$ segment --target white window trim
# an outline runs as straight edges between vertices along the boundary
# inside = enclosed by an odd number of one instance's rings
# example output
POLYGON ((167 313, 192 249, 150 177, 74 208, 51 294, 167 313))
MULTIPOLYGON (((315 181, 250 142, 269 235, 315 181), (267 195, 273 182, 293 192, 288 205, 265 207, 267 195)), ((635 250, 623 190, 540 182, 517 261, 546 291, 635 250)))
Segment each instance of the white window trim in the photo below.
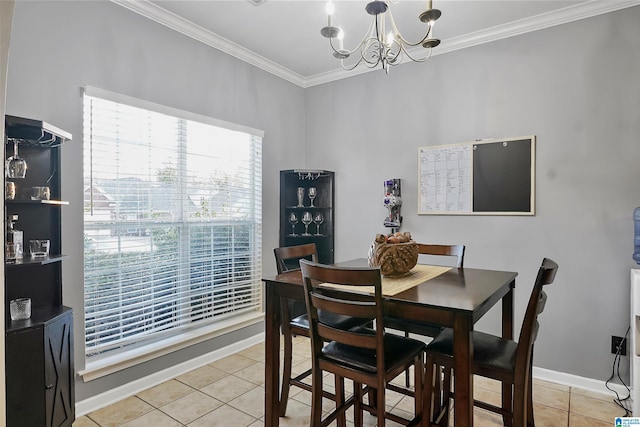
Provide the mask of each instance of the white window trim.
MULTIPOLYGON (((116 353, 103 356, 93 356, 89 359, 84 358, 86 368, 77 372, 85 383, 191 346, 225 334, 233 332, 264 321, 264 306, 261 306, 260 311, 253 311, 200 327, 176 333, 154 341, 134 346, 116 353)), ((81 87, 86 95, 124 104, 130 105, 179 118, 203 123, 245 133, 264 138, 264 131, 230 122, 225 121, 129 96, 91 86, 86 85, 81 87)))
POLYGON ((86 95, 100 98, 114 102, 128 104, 140 108, 154 111, 158 113, 164 114, 188 120, 195 121, 219 127, 225 128, 229 130, 248 133, 264 139, 264 131, 241 125, 234 123, 187 111, 174 108, 168 106, 102 89, 86 85, 83 89, 86 95))
POLYGON ((264 318, 264 311, 245 314, 199 328, 187 331, 150 343, 103 357, 95 356, 85 365, 85 369, 78 371, 84 382, 88 382, 171 353, 201 342, 262 322, 264 318))

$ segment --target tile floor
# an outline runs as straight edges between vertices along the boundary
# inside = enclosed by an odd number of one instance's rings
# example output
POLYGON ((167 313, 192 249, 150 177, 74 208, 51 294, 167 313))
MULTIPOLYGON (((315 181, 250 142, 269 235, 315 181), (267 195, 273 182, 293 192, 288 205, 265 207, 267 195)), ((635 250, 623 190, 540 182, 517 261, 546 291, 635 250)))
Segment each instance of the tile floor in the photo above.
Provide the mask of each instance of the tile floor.
MULTIPOLYGON (((72 427, 177 427, 181 426, 198 427, 222 426, 227 427, 260 427, 264 425, 264 348, 260 344, 165 382, 114 404, 78 418, 72 427)), ((605 394, 600 394, 534 379, 534 410, 537 427, 612 427, 614 417, 623 415, 623 411, 605 394)), ((280 425, 284 427, 305 427, 309 426, 310 406, 310 393, 292 386, 286 417, 281 418, 280 425)), ((495 403, 500 401, 499 384, 479 377, 475 382, 475 393, 477 398, 495 403)), ((294 340, 294 372, 301 372, 309 366, 309 344, 306 338, 299 337, 294 340)), ((388 393, 387 402, 389 409, 404 415, 414 407, 411 399, 395 393, 388 393)), ((478 427, 501 427, 501 417, 476 408, 474 425, 478 427)), ((375 419, 365 416, 365 425, 375 426, 375 419)), ((330 387, 332 380, 328 377, 325 382, 330 387)), ((397 426, 392 422, 388 422, 387 426, 397 426)), ((332 403, 327 400, 327 410, 332 403)))

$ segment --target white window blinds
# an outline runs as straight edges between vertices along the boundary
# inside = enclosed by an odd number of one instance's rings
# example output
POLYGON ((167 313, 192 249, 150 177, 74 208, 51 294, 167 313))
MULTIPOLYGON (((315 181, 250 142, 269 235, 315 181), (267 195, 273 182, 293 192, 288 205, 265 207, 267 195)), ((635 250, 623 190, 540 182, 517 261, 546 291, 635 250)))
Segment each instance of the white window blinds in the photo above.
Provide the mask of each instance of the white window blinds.
POLYGON ((222 122, 96 89, 86 88, 84 98, 84 238, 85 344, 87 357, 136 344, 261 309, 261 189, 262 133, 222 122))

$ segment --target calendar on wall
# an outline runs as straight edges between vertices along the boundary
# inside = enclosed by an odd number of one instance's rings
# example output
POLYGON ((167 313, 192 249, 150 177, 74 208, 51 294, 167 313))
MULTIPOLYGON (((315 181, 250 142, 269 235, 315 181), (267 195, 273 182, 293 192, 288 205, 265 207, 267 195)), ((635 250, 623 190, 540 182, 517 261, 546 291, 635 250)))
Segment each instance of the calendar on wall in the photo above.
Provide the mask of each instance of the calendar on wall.
POLYGON ((418 214, 433 215, 535 215, 535 136, 485 140, 458 144, 418 147, 418 214))

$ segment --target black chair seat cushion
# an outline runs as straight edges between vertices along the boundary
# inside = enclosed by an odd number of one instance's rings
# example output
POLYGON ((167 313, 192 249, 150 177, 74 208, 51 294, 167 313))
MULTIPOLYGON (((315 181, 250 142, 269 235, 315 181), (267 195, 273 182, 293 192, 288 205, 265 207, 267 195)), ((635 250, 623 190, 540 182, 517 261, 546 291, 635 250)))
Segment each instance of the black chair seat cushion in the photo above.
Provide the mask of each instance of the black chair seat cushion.
MULTIPOLYGON (((513 372, 515 368, 515 364, 517 347, 517 343, 511 340, 506 340, 496 336, 476 331, 473 331, 473 341, 474 363, 479 367, 485 367, 502 370, 508 372, 513 372)), ((439 353, 448 356, 453 357, 453 330, 447 327, 443 332, 427 345, 427 352, 439 353)))
MULTIPOLYGON (((339 315, 334 313, 326 312, 319 310, 318 315, 322 323, 323 323, 338 329, 346 330, 369 323, 371 320, 349 316, 339 315)), ((296 317, 291 320, 290 325, 301 329, 309 330, 309 321, 306 313, 296 317)))
MULTIPOLYGON (((351 346, 335 342, 330 342, 322 350, 323 357, 347 366, 373 373, 377 372, 375 350, 351 346)), ((408 360, 410 361, 424 350, 425 344, 420 341, 388 333, 385 333, 384 339, 385 359, 385 370, 387 371, 395 369, 406 364, 408 360)), ((375 334, 374 329, 359 327, 351 329, 360 333, 375 334)))
POLYGON ((296 317, 300 316, 306 313, 306 306, 304 301, 290 299, 288 302, 289 308, 289 317, 292 319, 296 317))
POLYGON ((443 331, 443 327, 438 325, 425 322, 421 322, 390 317, 385 317, 385 327, 393 329, 430 337, 436 337, 443 331))

